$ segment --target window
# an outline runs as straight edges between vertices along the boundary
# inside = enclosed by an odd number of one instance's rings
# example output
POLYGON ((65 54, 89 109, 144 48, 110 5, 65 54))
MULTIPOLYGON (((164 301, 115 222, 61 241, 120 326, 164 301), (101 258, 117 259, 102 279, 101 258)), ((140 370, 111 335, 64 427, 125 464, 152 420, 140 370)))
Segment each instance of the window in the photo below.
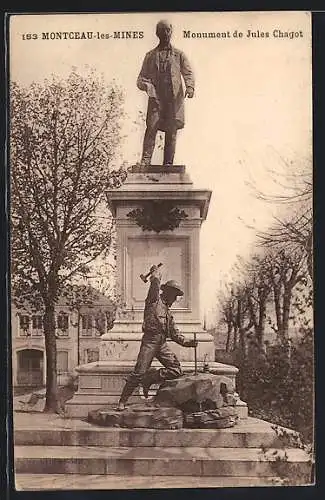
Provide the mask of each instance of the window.
POLYGON ((42 329, 43 327, 43 317, 39 315, 33 315, 32 318, 32 328, 35 329, 42 329))
POLYGON ((93 318, 93 316, 91 315, 85 314, 87 315, 82 315, 81 317, 82 333, 81 331, 82 336, 92 336, 93 318))
POLYGON ((99 349, 86 349, 85 352, 85 362, 88 363, 95 362, 99 360, 99 349))
POLYGON ((43 333, 43 316, 39 315, 33 315, 32 318, 32 335, 35 336, 41 336, 43 333))
POLYGON ((43 360, 43 353, 40 351, 32 349, 25 349, 17 353, 18 357, 18 366, 19 370, 31 371, 38 370, 42 370, 43 360))
POLYGON ((20 335, 25 336, 29 336, 30 334, 30 317, 27 315, 20 315, 19 318, 20 335))
POLYGON ((59 313, 57 317, 57 329, 60 331, 58 332, 60 336, 68 336, 69 326, 69 315, 66 313, 59 313))
POLYGON ((57 373, 60 374, 68 372, 68 352, 66 351, 58 351, 57 354, 57 373))

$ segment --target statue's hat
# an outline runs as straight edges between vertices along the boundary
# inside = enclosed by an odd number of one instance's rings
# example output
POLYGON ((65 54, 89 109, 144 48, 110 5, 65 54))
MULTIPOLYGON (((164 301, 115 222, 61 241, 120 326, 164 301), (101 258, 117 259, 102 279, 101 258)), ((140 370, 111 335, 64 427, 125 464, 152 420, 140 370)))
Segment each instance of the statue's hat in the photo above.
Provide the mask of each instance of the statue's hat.
POLYGON ((174 280, 170 280, 165 283, 166 284, 161 285, 161 289, 164 291, 167 288, 171 288, 173 289, 177 292, 177 296, 183 296, 184 294, 184 293, 180 285, 174 280))

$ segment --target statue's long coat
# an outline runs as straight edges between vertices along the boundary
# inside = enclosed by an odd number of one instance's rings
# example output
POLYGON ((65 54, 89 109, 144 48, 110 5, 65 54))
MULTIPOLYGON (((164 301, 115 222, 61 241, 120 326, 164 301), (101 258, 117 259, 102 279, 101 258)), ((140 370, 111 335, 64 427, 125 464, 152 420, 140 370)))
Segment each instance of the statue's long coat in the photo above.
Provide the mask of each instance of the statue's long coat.
MULTIPOLYGON (((184 128, 184 93, 181 76, 183 77, 186 89, 190 87, 194 90, 194 75, 188 60, 183 52, 171 46, 171 72, 172 92, 174 101, 175 119, 176 128, 184 128)), ((159 75, 159 51, 157 47, 148 52, 145 56, 141 70, 137 80, 137 85, 140 90, 146 90, 145 82, 151 82, 156 89, 159 75)), ((148 101, 147 118, 147 126, 149 126, 157 121, 157 113, 159 113, 156 100, 150 97, 148 101)), ((165 127, 160 124, 159 129, 165 131, 165 127)))

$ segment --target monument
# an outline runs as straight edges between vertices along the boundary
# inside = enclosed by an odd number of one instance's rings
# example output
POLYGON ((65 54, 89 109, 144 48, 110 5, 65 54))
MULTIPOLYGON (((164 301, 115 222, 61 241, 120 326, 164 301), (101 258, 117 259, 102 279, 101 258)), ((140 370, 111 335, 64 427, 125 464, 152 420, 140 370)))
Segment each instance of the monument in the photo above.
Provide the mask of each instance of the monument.
POLYGON ((184 127, 184 93, 182 83, 182 77, 186 88, 185 97, 192 98, 194 94, 194 76, 189 62, 185 54, 171 45, 172 25, 167 21, 160 21, 156 27, 156 34, 159 39, 159 45, 146 54, 140 73, 137 80, 137 85, 139 89, 146 92, 148 96, 148 103, 146 123, 146 129, 144 137, 141 164, 149 167, 155 145, 155 141, 158 130, 165 132, 165 140, 163 165, 173 165, 176 144, 177 130, 184 127))
MULTIPOLYGON (((65 407, 66 415, 70 417, 85 417, 89 412, 110 404, 116 406, 126 381, 133 369, 141 344, 144 306, 148 286, 141 277, 153 265, 161 264, 162 282, 178 281, 182 288, 182 294, 172 309, 174 320, 185 340, 183 346, 173 342, 172 349, 180 362, 183 375, 209 368, 210 374, 226 376, 235 384, 237 368, 214 361, 215 351, 213 337, 202 328, 200 314, 200 229, 208 213, 211 191, 204 189, 195 189, 184 165, 173 165, 177 130, 184 125, 182 76, 186 89, 185 96, 192 97, 194 93, 194 77, 188 61, 183 53, 170 45, 172 27, 166 20, 157 24, 156 33, 160 41, 159 46, 146 54, 137 82, 138 87, 148 93, 147 126, 144 139, 141 163, 132 167, 124 184, 119 188, 106 193, 116 224, 117 248, 117 290, 124 307, 111 330, 100 338, 100 361, 76 367, 80 377, 78 391, 65 407), (151 165, 157 130, 165 131, 164 165, 151 165), (185 345, 197 345, 194 350, 185 345)), ((141 386, 139 385, 129 399, 130 403, 138 403, 145 400, 141 386)), ((239 416, 247 417, 247 405, 238 399, 236 407, 239 416)), ((151 366, 156 369, 162 365, 155 359, 151 366)), ((149 397, 155 394, 157 386, 149 389, 149 397)), ((173 341, 167 339, 167 344, 173 341)))

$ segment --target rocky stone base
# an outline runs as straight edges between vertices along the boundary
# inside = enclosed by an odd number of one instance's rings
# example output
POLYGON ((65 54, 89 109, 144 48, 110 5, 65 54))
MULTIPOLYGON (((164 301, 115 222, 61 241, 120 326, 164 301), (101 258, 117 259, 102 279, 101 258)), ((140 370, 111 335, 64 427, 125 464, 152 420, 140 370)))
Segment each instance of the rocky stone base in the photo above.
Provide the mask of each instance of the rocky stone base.
POLYGON ((180 429, 184 426, 190 428, 215 428, 220 429, 234 426, 237 422, 238 416, 236 409, 236 400, 232 381, 226 377, 207 373, 188 375, 164 382, 159 388, 153 402, 131 405, 123 411, 109 408, 103 408, 89 412, 88 421, 95 424, 110 427, 144 428, 163 429, 180 429))
POLYGON ((164 429, 181 429, 183 426, 183 415, 182 411, 176 408, 165 408, 154 405, 138 404, 134 404, 122 411, 105 408, 89 412, 88 417, 88 421, 94 424, 108 427, 141 428, 164 429))
POLYGON ((133 428, 164 429, 171 429, 192 428, 220 429, 232 427, 238 422, 238 416, 235 407, 227 407, 214 410, 209 410, 190 413, 184 413, 180 409, 169 407, 161 407, 153 405, 148 405, 136 404, 131 406, 123 411, 118 411, 111 408, 104 408, 89 412, 88 417, 88 421, 93 424, 108 427, 133 428))
POLYGON ((197 429, 201 428, 210 429, 220 429, 232 427, 236 424, 238 420, 238 416, 236 411, 234 407, 227 407, 214 410, 208 410, 200 412, 188 413, 184 413, 184 427, 197 429))
POLYGON ((154 399, 155 404, 162 406, 178 407, 185 410, 186 407, 190 407, 192 412, 200 408, 201 404, 208 402, 212 407, 211 409, 224 407, 230 404, 235 405, 234 393, 235 393, 234 385, 231 379, 227 377, 210 373, 200 373, 196 374, 191 374, 167 381, 160 386, 154 399))
POLYGON ((233 381, 227 377, 208 373, 199 373, 184 376, 173 380, 167 381, 160 386, 154 399, 155 404, 165 407, 175 407, 181 409, 183 413, 183 426, 189 428, 196 428, 219 429, 232 427, 237 423, 238 417, 238 413, 236 409, 236 399, 233 381))

